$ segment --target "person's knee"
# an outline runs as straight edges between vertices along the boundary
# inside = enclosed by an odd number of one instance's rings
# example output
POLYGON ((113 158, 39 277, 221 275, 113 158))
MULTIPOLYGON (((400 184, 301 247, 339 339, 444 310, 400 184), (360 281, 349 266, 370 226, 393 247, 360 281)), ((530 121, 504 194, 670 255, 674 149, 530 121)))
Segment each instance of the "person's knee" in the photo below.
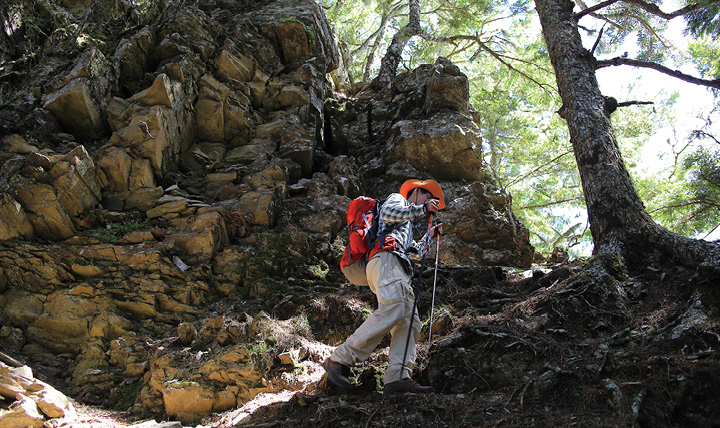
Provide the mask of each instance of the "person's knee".
POLYGON ((396 303, 392 303, 388 305, 383 305, 383 307, 378 309, 373 315, 376 315, 386 323, 389 325, 395 325, 403 322, 406 320, 404 304, 401 301, 396 303))

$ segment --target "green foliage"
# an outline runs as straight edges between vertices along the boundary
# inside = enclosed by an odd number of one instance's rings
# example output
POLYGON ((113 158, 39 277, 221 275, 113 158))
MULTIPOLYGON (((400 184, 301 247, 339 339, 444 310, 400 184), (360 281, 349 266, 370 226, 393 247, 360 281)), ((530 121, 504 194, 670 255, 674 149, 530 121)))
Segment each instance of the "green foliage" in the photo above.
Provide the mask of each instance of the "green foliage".
POLYGON ((704 77, 712 79, 716 79, 720 78, 720 41, 709 36, 701 38, 689 43, 689 50, 693 61, 704 77))
POLYGON ((708 0, 701 2, 706 4, 706 6, 697 10, 691 12, 684 16, 684 18, 687 24, 687 33, 691 34, 697 37, 706 36, 710 36, 720 34, 720 5, 716 1, 708 0))
POLYGON ((275 352, 273 352, 275 344, 277 343, 277 339, 271 336, 266 339, 266 340, 253 343, 248 343, 244 345, 245 348, 248 352, 252 366, 256 371, 265 372, 271 367, 275 352))
POLYGON ((311 47, 315 47, 315 37, 313 33, 306 25, 306 24, 294 17, 287 17, 289 18, 284 18, 280 19, 280 22, 293 22, 298 24, 302 27, 306 34, 308 39, 308 41, 311 47))
MULTIPOLYGON (((580 180, 565 121, 555 113, 560 107, 554 75, 540 30, 533 20, 535 16, 531 2, 449 0, 420 1, 422 29, 437 40, 415 36, 405 48, 400 71, 413 68, 422 63, 433 63, 438 56, 448 57, 469 77, 471 99, 483 137, 483 156, 498 182, 513 195, 512 210, 530 230, 532 243, 539 252, 550 253, 555 246, 567 247, 575 257, 588 250, 591 241, 580 180), (468 35, 451 43, 438 42, 437 38, 468 35)), ((632 3, 618 2, 582 18, 581 27, 586 33, 588 50, 596 40, 595 57, 625 55, 618 51, 625 41, 632 42, 632 57, 646 61, 687 63, 688 55, 671 48, 663 33, 668 22, 632 3)), ((341 2, 325 0, 323 4, 338 36, 354 54, 350 70, 356 80, 361 80, 366 69, 373 78, 392 36, 407 23, 407 1, 367 0, 360 2, 341 2), (380 32, 384 17, 388 18, 385 32, 380 32)), ((682 184, 680 174, 673 175, 659 189, 651 190, 656 177, 646 177, 646 142, 664 126, 673 123, 672 108, 678 95, 661 92, 650 100, 656 103, 652 107, 634 106, 618 109, 612 116, 613 127, 625 162, 643 197, 669 199, 671 190, 682 184)), ((706 76, 717 76, 720 68, 718 43, 708 37, 691 42, 690 55, 706 76)), ((708 32, 717 27, 717 13, 711 7, 698 15, 706 18, 707 23, 694 24, 708 32)), ((610 94, 622 101, 633 100, 633 82, 625 94, 610 94)))
POLYGON ((118 411, 126 411, 130 409, 134 404, 141 391, 137 384, 122 384, 117 388, 115 397, 116 399, 116 403, 113 408, 118 411))
POLYGON ((647 177, 646 180, 650 180, 652 185, 645 185, 644 189, 656 189, 655 192, 647 192, 644 196, 647 201, 648 209, 654 218, 669 229, 687 236, 703 236, 717 228, 720 223, 720 146, 711 148, 701 147, 684 158, 673 175, 665 177, 647 177), (674 179, 674 175, 681 176, 681 180, 674 179))
MULTIPOLYGON (((530 2, 523 0, 514 2, 482 0, 428 0, 420 2, 422 27, 431 36, 438 38, 465 35, 470 37, 447 43, 440 43, 416 37, 410 41, 403 52, 403 63, 401 67, 408 70, 424 63, 433 63, 438 56, 444 56, 459 64, 491 56, 486 50, 471 38, 475 37, 494 51, 512 56, 517 48, 508 38, 508 30, 519 25, 527 25, 530 20, 529 10, 530 2)), ((335 33, 353 56, 349 71, 354 81, 362 81, 367 69, 369 78, 374 77, 393 35, 407 23, 407 1, 370 0, 362 2, 340 2, 333 0, 321 0, 335 33)))
POLYGON ((306 314, 303 312, 296 316, 291 319, 291 324, 295 333, 295 334, 308 338, 313 338, 312 328, 306 314))
POLYGON ((114 243, 129 233, 139 229, 145 226, 146 222, 132 222, 127 224, 117 223, 112 223, 108 224, 103 228, 93 229, 85 231, 81 234, 84 236, 92 237, 103 243, 114 243))

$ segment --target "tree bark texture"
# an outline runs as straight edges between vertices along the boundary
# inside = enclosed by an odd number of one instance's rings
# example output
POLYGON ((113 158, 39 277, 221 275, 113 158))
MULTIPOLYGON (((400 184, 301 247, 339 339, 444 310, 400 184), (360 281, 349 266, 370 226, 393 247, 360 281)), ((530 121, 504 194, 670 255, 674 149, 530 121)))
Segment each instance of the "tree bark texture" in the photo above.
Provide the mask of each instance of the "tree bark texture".
POLYGON ((590 223, 590 227, 595 246, 594 253, 611 253, 626 257, 631 256, 633 260, 643 260, 642 254, 656 251, 684 264, 697 266, 713 254, 717 259, 718 246, 676 235, 662 228, 653 221, 647 212, 636 190, 622 158, 615 136, 606 104, 606 98, 601 94, 595 73, 595 58, 583 47, 576 19, 572 12, 574 4, 571 0, 534 0, 554 70, 559 91, 563 103, 562 116, 567 120, 571 141, 580 175, 590 223))
POLYGON ((376 82, 383 97, 388 100, 392 98, 392 88, 394 84, 396 72, 402 58, 402 52, 410 39, 421 32, 419 0, 408 0, 409 12, 409 21, 402 29, 395 34, 387 51, 381 62, 379 73, 376 82))

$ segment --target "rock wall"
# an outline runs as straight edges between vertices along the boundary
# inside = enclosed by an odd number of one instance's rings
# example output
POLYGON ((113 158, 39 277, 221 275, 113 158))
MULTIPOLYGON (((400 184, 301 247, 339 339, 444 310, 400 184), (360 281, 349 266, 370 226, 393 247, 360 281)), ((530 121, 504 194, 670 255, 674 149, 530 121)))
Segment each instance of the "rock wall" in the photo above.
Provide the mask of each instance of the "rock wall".
POLYGON ((474 117, 476 112, 470 103, 467 78, 458 67, 444 58, 439 58, 434 65, 424 65, 398 76, 393 100, 379 102, 372 84, 350 100, 331 100, 327 106, 331 132, 327 148, 328 152, 347 154, 356 157, 367 193, 379 198, 397 190, 402 182, 409 177, 435 178, 442 186, 447 208, 439 216, 445 223, 446 234, 440 259, 448 264, 526 266, 531 263, 534 251, 529 242, 529 231, 511 212, 511 197, 492 177, 482 163, 480 130, 474 117))
POLYGON ((36 54, 36 66, 14 70, 22 78, 7 91, 3 110, 0 161, 0 339, 10 354, 21 356, 50 377, 67 380, 67 391, 81 401, 192 422, 207 414, 232 408, 258 392, 276 388, 299 360, 269 376, 263 358, 283 353, 287 332, 310 324, 318 342, 305 344, 304 360, 322 361, 324 349, 353 328, 352 315, 362 313, 362 305, 337 307, 334 302, 303 298, 309 289, 343 284, 337 268, 343 247, 345 209, 352 198, 361 194, 384 198, 409 177, 436 178, 443 186, 448 207, 442 217, 447 226, 440 260, 450 264, 528 266, 532 257, 527 230, 511 213, 508 195, 485 173, 480 156, 480 136, 469 101, 467 80, 458 67, 443 59, 399 76, 392 102, 376 101, 371 86, 350 97, 339 52, 321 8, 310 0, 196 2, 192 5, 153 1, 134 6, 122 1, 82 1, 46 3, 34 9, 22 3, 4 10, 15 17, 15 33, 3 36, 0 55, 16 67, 28 52, 36 54), (41 23, 60 22, 78 30, 70 35, 55 26, 36 33, 28 20, 32 12, 41 23), (264 316, 260 309, 275 310, 276 317, 264 316), (297 309, 302 305, 312 314, 309 319, 297 309))

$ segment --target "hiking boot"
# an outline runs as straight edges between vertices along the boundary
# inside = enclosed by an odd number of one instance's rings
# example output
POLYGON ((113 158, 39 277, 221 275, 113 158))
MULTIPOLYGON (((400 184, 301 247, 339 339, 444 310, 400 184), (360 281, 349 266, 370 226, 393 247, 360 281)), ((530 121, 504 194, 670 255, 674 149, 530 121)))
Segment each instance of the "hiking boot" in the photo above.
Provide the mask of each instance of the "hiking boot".
POLYGON ((321 365, 327 373, 328 380, 335 385, 343 389, 348 389, 352 386, 349 379, 351 372, 349 367, 340 363, 334 361, 329 358, 321 365))
POLYGON ((404 378, 400 380, 386 384, 385 383, 384 390, 384 395, 390 395, 408 392, 422 394, 431 393, 435 392, 434 387, 430 386, 420 386, 417 382, 410 378, 404 378))

